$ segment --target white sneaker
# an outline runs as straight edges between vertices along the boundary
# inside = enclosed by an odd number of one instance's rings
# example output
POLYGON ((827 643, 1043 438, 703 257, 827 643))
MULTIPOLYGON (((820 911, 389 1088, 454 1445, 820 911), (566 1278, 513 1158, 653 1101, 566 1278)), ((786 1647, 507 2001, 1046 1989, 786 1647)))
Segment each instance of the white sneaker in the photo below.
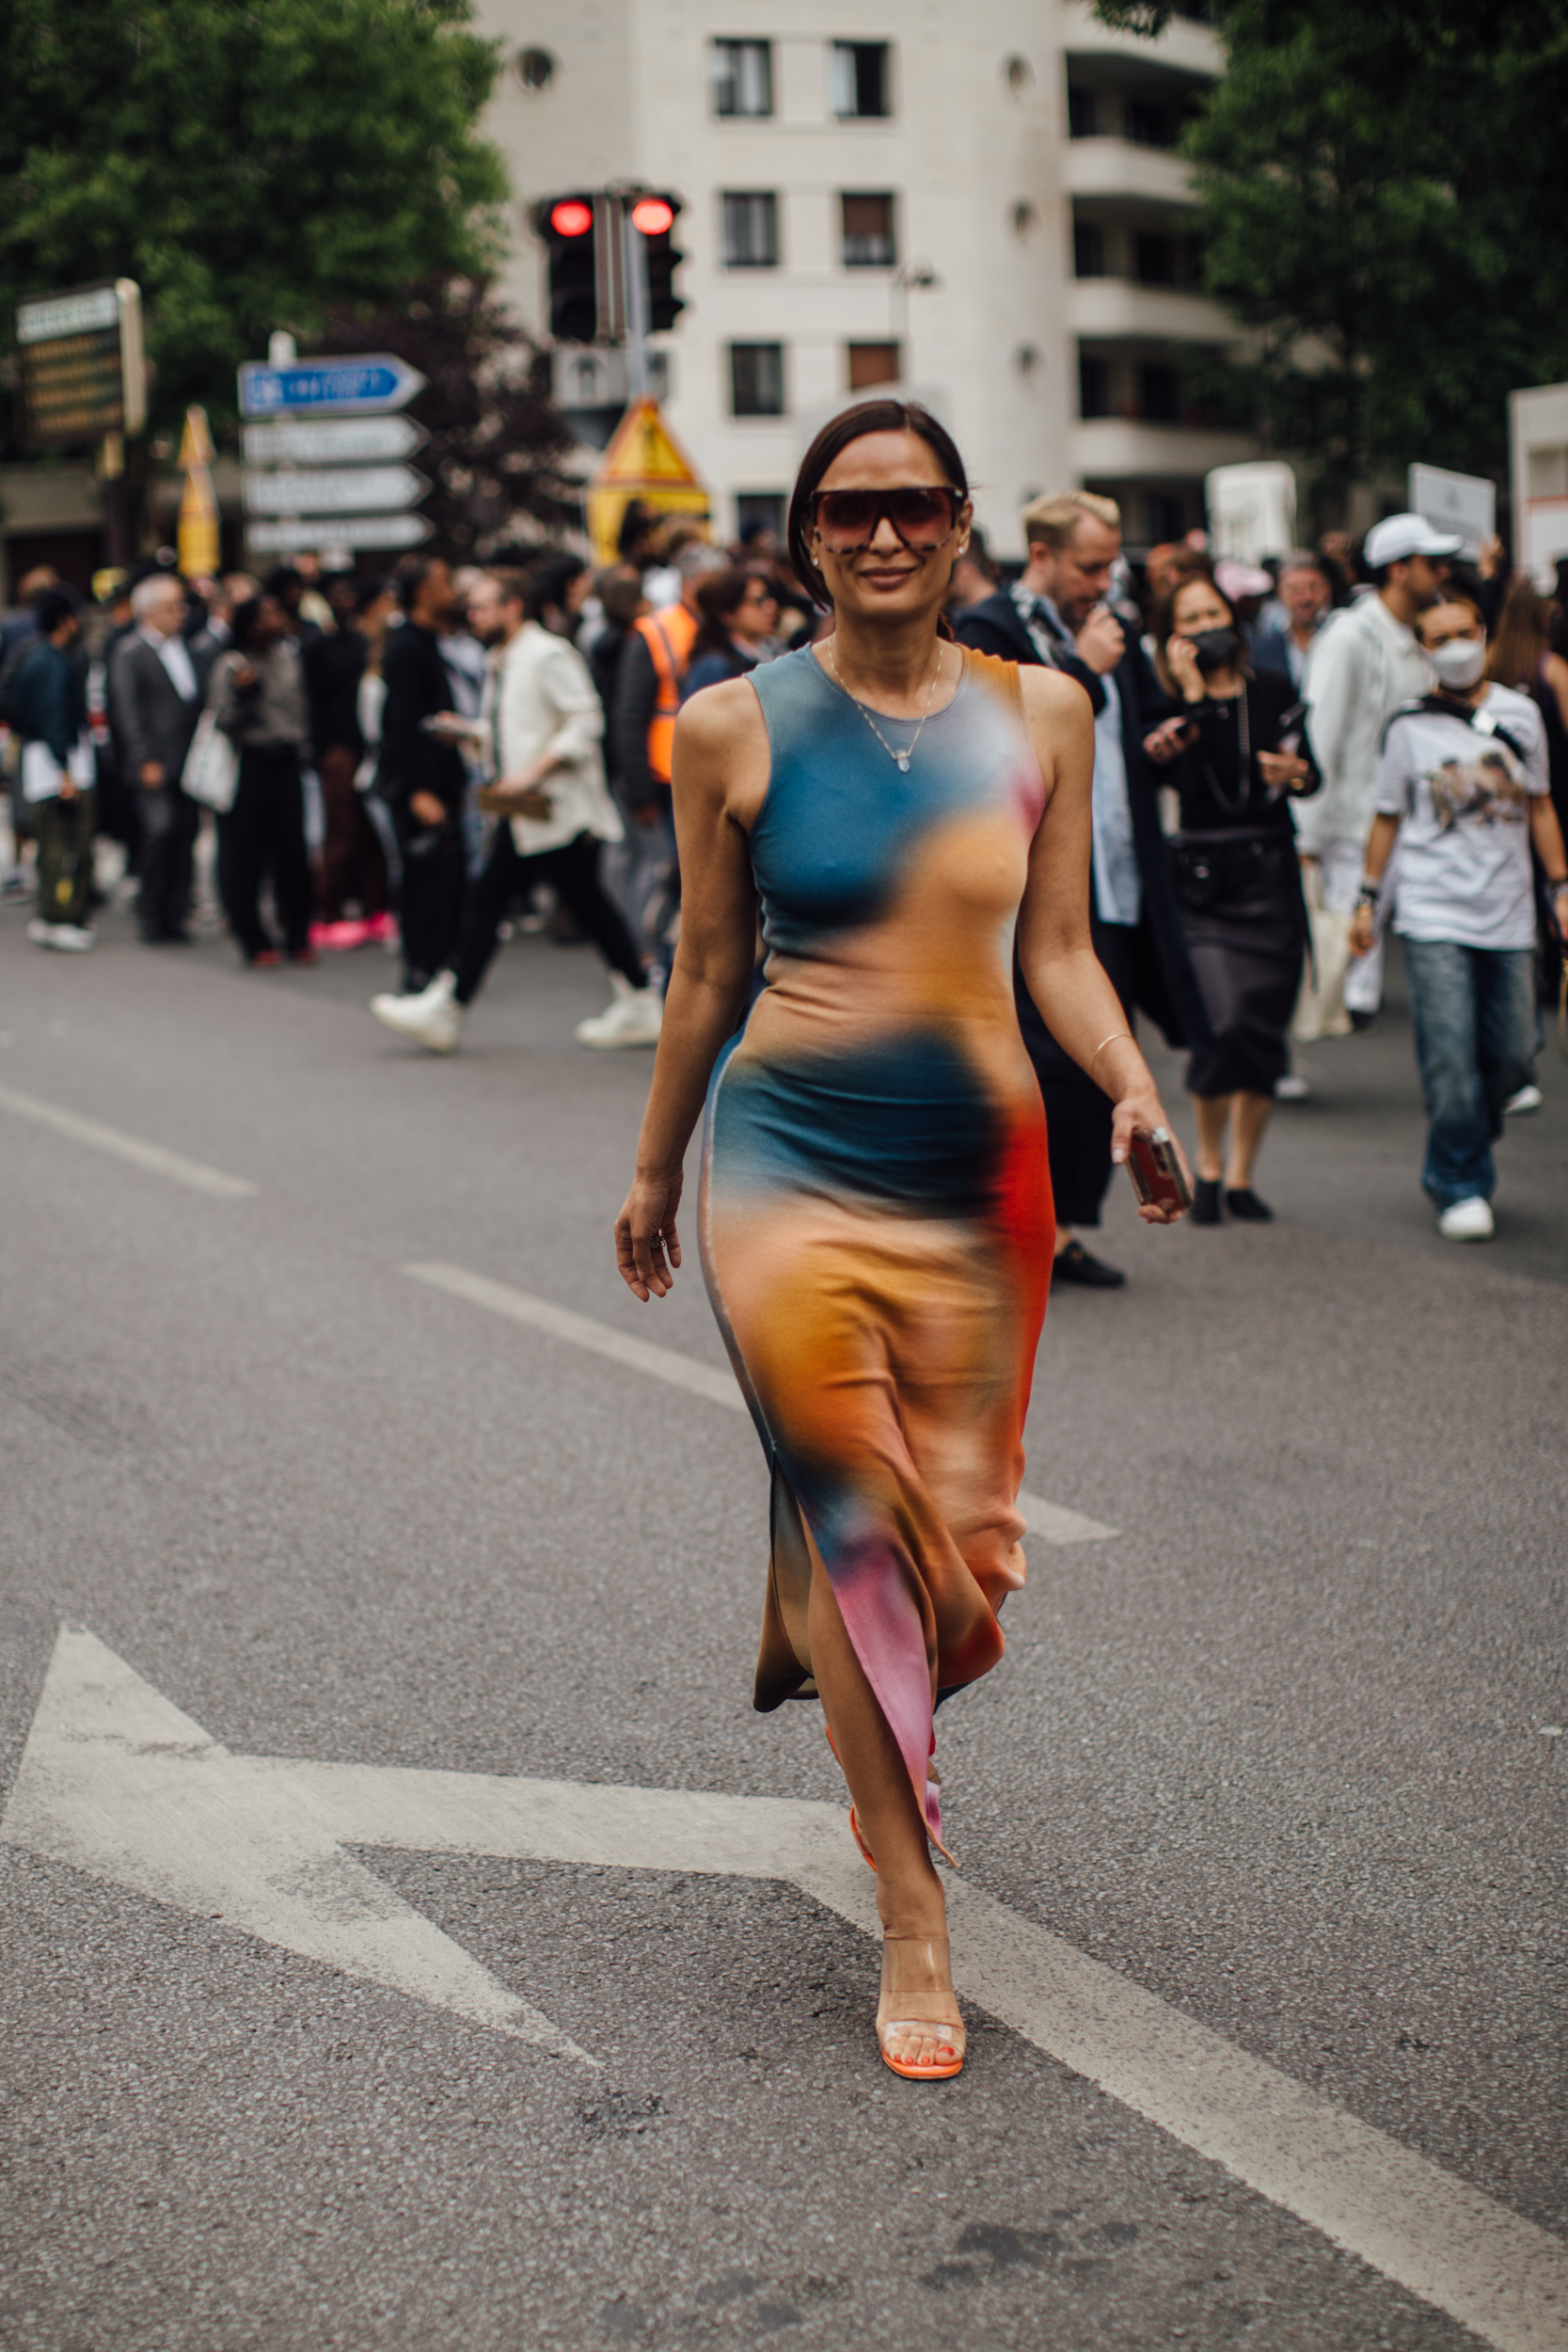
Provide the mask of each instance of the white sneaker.
POLYGON ((1310 1098, 1312 1090, 1309 1081, 1298 1073, 1288 1073, 1276 1081, 1274 1090, 1275 1099, 1281 1102, 1301 1101, 1310 1098))
POLYGON ((1503 1107, 1505 1115, 1521 1115, 1534 1112, 1541 1108, 1544 1101, 1542 1090, 1534 1083, 1528 1083, 1518 1090, 1505 1102, 1503 1107))
POLYGON ((95 935, 89 929, 62 923, 53 924, 35 919, 28 924, 27 934, 30 941, 49 948, 68 952, 84 952, 91 949, 95 944, 95 935))
POLYGON ((380 993, 371 1000, 370 1010, 386 1027, 436 1054, 450 1054, 458 1047, 463 1009, 454 1000, 455 976, 443 971, 420 993, 409 995, 380 993))
POLYGON ((641 1047, 657 1044, 662 1024, 663 997, 657 987, 649 985, 635 991, 622 974, 610 974, 614 993, 610 1004, 602 1014, 585 1019, 575 1027, 576 1041, 586 1046, 604 1049, 641 1047))
POLYGON ((1485 1241, 1493 1237, 1495 1230, 1493 1214, 1488 1201, 1480 1197, 1472 1197, 1454 1203, 1441 1213, 1437 1228, 1443 1237, 1457 1242, 1485 1241))
POLYGON ((52 927, 41 919, 36 917, 29 920, 26 927, 26 935, 30 943, 42 946, 49 946, 52 927))

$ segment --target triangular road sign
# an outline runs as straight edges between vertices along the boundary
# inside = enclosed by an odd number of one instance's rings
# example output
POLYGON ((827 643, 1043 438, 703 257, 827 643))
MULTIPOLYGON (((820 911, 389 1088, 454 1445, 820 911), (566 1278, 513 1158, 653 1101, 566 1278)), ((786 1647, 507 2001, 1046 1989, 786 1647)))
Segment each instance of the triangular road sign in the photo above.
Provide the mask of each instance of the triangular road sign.
POLYGON ((630 405, 592 479, 594 487, 633 492, 647 489, 701 489, 700 478, 664 420, 657 402, 648 398, 630 405))

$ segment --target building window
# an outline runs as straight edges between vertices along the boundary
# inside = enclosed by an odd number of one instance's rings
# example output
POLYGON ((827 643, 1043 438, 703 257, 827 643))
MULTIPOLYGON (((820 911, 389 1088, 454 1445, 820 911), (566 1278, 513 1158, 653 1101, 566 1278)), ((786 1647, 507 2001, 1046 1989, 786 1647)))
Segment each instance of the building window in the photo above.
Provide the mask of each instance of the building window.
POLYGON ((1069 85, 1068 95, 1069 136, 1073 138, 1097 136, 1097 112, 1095 92, 1091 88, 1069 85))
POLYGON ((845 267, 891 267, 896 261, 893 195, 844 193, 842 197, 842 257, 845 267))
POLYGON ((1074 249, 1074 275, 1081 279, 1105 276, 1105 242, 1103 229, 1099 223, 1075 219, 1073 230, 1074 249))
POLYGON ((784 347, 778 342, 735 343, 730 346, 732 412, 736 417, 778 416, 784 414, 784 347))
POLYGON ((885 118, 891 113, 890 97, 889 49, 887 44, 835 41, 831 48, 831 109, 840 119, 885 118))
POLYGON ((771 44, 766 40, 719 40, 712 43, 716 113, 722 118, 770 118, 773 111, 771 59, 771 44))
POLYGON ((1180 492, 1151 491, 1145 494, 1145 507, 1149 541, 1153 544, 1180 540, 1187 527, 1187 501, 1180 492))
POLYGON ((1140 283, 1156 286, 1175 286, 1179 281, 1179 252, 1176 239, 1169 235, 1139 231, 1134 238, 1135 275, 1140 283))
POLYGON ((1169 148, 1175 145, 1180 130, 1180 122, 1173 109, 1152 101, 1132 98, 1128 103, 1126 117, 1128 135, 1135 143, 1156 148, 1169 148))
POLYGON ((1151 422, 1177 423, 1180 418, 1180 396, 1179 376, 1175 368, 1164 363, 1146 363, 1139 368, 1139 408, 1144 421, 1151 422))
POLYGON ((748 534, 760 531, 770 532, 779 545, 783 544, 786 523, 787 494, 782 491, 738 492, 736 499, 736 535, 744 540, 748 534))
POLYGON ((897 342, 852 342, 847 346, 848 388, 852 392, 899 381, 901 371, 901 350, 897 342))
POLYGON ((724 262, 729 268, 776 268, 779 260, 777 196, 770 192, 725 192, 722 197, 724 262))
POLYGON ((1080 387, 1080 415, 1085 420, 1107 417, 1112 414, 1111 385, 1111 370, 1109 361, 1101 357, 1081 354, 1079 364, 1080 387))

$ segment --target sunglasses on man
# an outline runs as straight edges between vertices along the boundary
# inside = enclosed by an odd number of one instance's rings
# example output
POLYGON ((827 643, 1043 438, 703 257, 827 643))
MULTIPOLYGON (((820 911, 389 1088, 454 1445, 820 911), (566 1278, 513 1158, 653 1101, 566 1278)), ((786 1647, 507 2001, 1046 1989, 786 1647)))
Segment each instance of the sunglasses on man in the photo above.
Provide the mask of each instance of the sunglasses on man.
POLYGON ((884 516, 902 544, 912 550, 929 551, 942 546, 954 532, 965 501, 963 493, 950 486, 918 485, 879 490, 857 489, 818 490, 810 495, 811 521, 826 550, 839 556, 863 550, 871 545, 884 516))

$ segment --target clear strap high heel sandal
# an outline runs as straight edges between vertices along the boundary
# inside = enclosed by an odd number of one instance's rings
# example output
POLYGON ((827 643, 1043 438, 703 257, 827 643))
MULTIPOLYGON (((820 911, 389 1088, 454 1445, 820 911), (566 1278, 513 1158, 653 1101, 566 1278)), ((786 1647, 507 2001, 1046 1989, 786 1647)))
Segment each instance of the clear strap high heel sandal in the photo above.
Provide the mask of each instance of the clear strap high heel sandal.
POLYGON ((938 2003, 943 1996, 930 1981, 938 1970, 939 1956, 948 1962, 948 1936, 910 1936, 884 1935, 881 1989, 876 2030, 879 2053, 885 2064, 897 2074, 911 2080, 941 2080, 958 2074, 965 2062, 966 2034, 950 1988, 946 1994, 954 2014, 946 2017, 904 2013, 909 2010, 938 2003), (895 2055, 889 2046, 891 2039, 918 2034, 917 2047, 924 2056, 895 2055))

